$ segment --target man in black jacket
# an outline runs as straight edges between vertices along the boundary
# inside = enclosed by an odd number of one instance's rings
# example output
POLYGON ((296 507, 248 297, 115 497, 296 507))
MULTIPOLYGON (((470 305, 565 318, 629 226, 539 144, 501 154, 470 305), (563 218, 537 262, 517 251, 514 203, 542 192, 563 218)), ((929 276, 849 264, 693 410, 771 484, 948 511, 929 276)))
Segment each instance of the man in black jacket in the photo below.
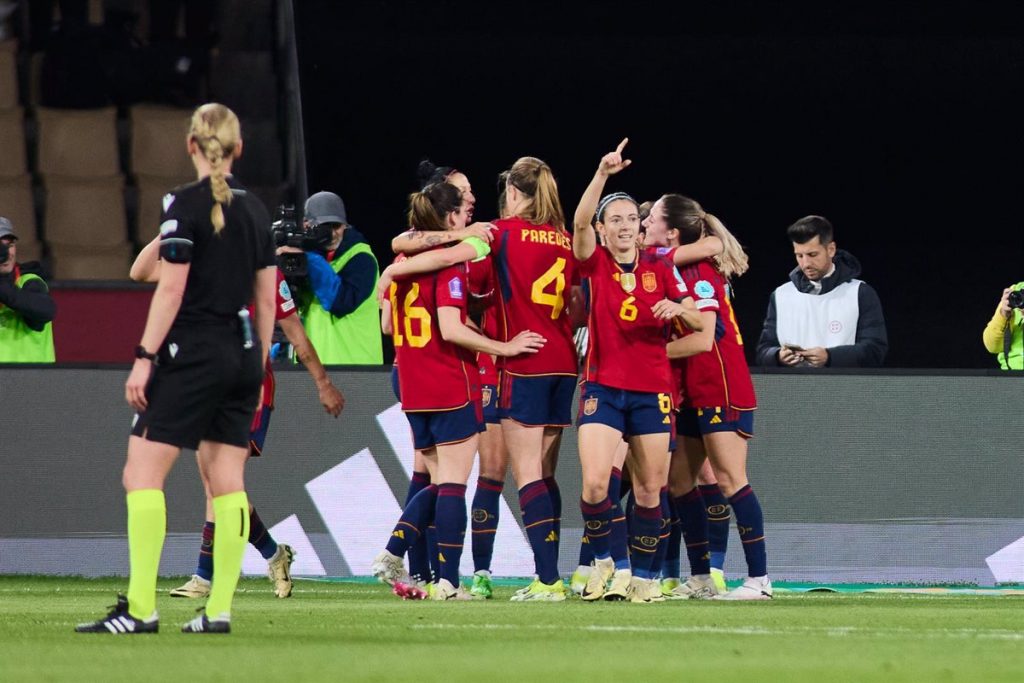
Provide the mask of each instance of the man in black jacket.
POLYGON ((793 243, 797 266, 790 274, 790 281, 777 288, 772 294, 756 353, 757 364, 765 366, 844 367, 877 367, 882 365, 888 348, 887 334, 880 300, 873 287, 856 278, 861 274, 860 263, 854 256, 836 248, 831 223, 821 216, 806 216, 789 227, 786 232, 793 243))

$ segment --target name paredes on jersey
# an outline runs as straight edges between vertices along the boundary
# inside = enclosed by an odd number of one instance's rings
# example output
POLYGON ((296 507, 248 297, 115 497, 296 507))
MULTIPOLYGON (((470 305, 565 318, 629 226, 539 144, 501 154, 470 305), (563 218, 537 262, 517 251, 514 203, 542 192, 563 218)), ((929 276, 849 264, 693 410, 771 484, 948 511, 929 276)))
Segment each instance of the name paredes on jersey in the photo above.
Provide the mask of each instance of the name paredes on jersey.
POLYGON ((572 248, 571 240, 568 236, 553 230, 533 229, 520 229, 520 241, 527 242, 555 245, 568 250, 572 248))

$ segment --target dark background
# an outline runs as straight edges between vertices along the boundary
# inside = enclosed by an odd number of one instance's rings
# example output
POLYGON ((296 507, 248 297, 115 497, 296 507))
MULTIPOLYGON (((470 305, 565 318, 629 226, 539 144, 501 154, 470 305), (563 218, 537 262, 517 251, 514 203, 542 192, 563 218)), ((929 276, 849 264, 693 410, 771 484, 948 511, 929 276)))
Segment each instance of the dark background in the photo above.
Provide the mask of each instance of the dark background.
POLYGON ((496 175, 521 155, 539 156, 554 168, 568 217, 602 155, 627 135, 633 167, 608 185, 646 200, 674 190, 691 196, 721 218, 749 249, 751 271, 736 282, 736 311, 752 354, 770 293, 795 265, 784 228, 803 214, 826 215, 836 227, 838 245, 857 255, 883 303, 890 336, 889 367, 992 367, 994 360, 983 348, 980 335, 1005 286, 1024 278, 1018 214, 1024 62, 1022 11, 1010 3, 860 3, 852 7, 768 2, 670 6, 599 2, 431 3, 302 1, 296 9, 310 192, 328 188, 345 198, 349 220, 366 234, 383 264, 390 260, 389 238, 403 228, 406 195, 415 188, 414 168, 422 157, 457 167, 468 174, 478 198, 477 219, 493 218, 496 175))

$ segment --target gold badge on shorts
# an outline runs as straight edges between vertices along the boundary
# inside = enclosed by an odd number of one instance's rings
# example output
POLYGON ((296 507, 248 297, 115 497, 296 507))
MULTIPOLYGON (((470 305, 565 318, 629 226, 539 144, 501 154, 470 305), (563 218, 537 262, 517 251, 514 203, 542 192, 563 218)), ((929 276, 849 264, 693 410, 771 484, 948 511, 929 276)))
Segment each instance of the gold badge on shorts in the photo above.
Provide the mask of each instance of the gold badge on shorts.
POLYGON ((589 416, 594 414, 597 410, 598 406, 598 398, 593 397, 585 400, 584 407, 583 411, 585 415, 589 416))
POLYGON ((625 292, 630 293, 636 289, 636 278, 634 273, 622 272, 619 277, 619 281, 620 285, 625 292))
POLYGON ((492 395, 492 391, 490 387, 482 387, 482 406, 487 408, 490 404, 492 395))
POLYGON ((652 293, 657 290, 657 278, 655 273, 651 272, 646 272, 642 274, 642 285, 645 292, 652 293))

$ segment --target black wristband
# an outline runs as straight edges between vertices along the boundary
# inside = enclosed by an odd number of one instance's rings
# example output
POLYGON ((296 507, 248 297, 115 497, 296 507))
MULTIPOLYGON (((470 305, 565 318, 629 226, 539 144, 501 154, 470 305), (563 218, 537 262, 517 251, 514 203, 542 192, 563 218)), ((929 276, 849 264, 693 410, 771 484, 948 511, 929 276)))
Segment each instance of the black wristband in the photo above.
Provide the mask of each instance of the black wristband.
POLYGON ((136 359, 145 359, 156 362, 157 358, 157 355, 153 353, 149 353, 143 345, 136 346, 134 351, 134 355, 136 359))

